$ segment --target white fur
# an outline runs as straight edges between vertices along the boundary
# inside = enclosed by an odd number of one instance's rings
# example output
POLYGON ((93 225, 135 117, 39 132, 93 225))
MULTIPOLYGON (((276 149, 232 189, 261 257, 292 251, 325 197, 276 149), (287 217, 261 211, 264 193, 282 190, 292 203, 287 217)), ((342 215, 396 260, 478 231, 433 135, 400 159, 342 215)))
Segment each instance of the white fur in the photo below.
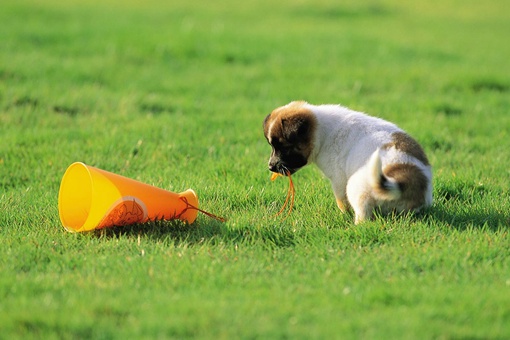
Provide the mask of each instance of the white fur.
POLYGON ((392 142, 392 132, 404 132, 394 124, 338 105, 321 105, 317 106, 306 103, 302 105, 311 111, 317 119, 317 130, 315 134, 314 147, 308 162, 314 162, 330 180, 339 206, 342 209, 350 204, 356 215, 356 224, 372 216, 373 210, 378 205, 383 211, 395 209, 405 210, 402 202, 398 202, 400 191, 397 184, 389 178, 389 190, 383 198, 373 190, 375 182, 379 180, 383 168, 390 164, 410 163, 415 165, 421 170, 428 180, 428 187, 425 196, 425 206, 431 205, 432 201, 431 167, 423 163, 414 157, 394 148, 379 149, 384 145, 392 142))

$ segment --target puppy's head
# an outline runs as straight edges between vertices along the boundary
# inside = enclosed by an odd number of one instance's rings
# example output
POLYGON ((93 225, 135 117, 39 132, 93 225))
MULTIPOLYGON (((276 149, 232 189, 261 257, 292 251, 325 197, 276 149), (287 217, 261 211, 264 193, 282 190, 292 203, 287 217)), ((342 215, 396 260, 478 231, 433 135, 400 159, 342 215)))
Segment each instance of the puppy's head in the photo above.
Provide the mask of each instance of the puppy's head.
POLYGON ((285 106, 276 109, 265 118, 263 126, 265 136, 268 142, 272 147, 272 151, 268 165, 270 171, 286 175, 288 170, 292 174, 307 164, 313 149, 314 138, 317 122, 314 114, 306 107, 306 103, 302 102, 293 102, 285 106))

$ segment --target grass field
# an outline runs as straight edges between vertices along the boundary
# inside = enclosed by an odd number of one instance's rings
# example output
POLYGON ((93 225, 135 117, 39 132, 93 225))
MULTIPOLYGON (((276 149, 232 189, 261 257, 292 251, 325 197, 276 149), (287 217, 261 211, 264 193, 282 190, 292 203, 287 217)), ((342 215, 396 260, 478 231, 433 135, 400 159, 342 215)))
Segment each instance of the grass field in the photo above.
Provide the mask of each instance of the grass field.
POLYGON ((59 338, 219 338, 510 339, 510 43, 510 1, 475 1, 327 1, 157 1, 75 0, 67 1, 4 0, 0 4, 0 339, 59 338), (339 213, 328 182, 315 167, 304 168, 293 177, 297 192, 294 210, 286 220, 272 217, 284 202, 288 183, 282 179, 270 183, 266 164, 270 151, 262 133, 262 120, 274 108, 297 98, 314 103, 339 103, 395 122, 422 143, 434 168, 434 206, 422 215, 380 218, 355 227, 352 216, 339 213), (81 234, 67 233, 61 226, 56 205, 60 181, 69 164, 79 161, 175 192, 194 188, 202 208, 229 219, 223 224, 201 214, 194 225, 163 221, 81 234))

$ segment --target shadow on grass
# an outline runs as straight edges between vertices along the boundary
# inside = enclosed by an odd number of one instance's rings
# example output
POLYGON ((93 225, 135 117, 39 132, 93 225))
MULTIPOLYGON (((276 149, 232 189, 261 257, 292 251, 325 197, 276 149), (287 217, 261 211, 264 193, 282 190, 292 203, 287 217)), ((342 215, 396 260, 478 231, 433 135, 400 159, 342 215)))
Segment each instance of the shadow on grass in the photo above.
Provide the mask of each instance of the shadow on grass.
POLYGON ((436 188, 435 203, 427 215, 431 222, 437 221, 459 230, 465 230, 469 228, 473 228, 486 229, 494 231, 510 227, 510 214, 504 206, 508 194, 502 188, 490 187, 468 181, 455 179, 444 182, 438 182, 436 188))
POLYGON ((156 221, 151 221, 141 224, 136 224, 125 226, 111 227, 93 231, 93 234, 98 237, 114 238, 121 237, 138 237, 140 234, 152 240, 166 240, 170 239, 178 243, 198 244, 219 236, 225 233, 225 229, 224 224, 216 221, 208 221, 204 223, 197 222, 193 224, 187 224, 179 220, 158 220, 156 221))
POLYGON ((508 229, 510 225, 510 215, 503 213, 477 208, 469 208, 467 205, 464 209, 454 208, 449 208, 442 204, 435 204, 426 214, 425 219, 433 223, 441 223, 458 230, 464 230, 471 228, 487 229, 493 231, 501 230, 505 228, 508 229))
POLYGON ((269 226, 266 228, 257 227, 253 225, 248 225, 241 228, 231 228, 218 221, 210 220, 196 222, 190 225, 178 220, 160 220, 144 223, 118 227, 112 227, 96 230, 91 233, 97 237, 113 238, 128 237, 137 237, 141 235, 151 240, 158 241, 169 241, 179 244, 198 245, 206 242, 210 244, 226 243, 231 244, 262 244, 270 248, 283 248, 295 246, 296 240, 296 234, 289 228, 269 226))

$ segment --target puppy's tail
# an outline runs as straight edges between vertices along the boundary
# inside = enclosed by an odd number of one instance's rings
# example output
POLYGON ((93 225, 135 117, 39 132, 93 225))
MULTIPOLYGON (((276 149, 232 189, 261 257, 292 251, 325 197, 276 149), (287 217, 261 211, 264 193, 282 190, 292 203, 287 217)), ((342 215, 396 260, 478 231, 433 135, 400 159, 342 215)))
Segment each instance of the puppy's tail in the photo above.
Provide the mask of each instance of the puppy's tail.
POLYGON ((374 195, 379 199, 390 200, 395 200, 400 198, 402 193, 401 189, 398 183, 393 179, 386 176, 385 175, 382 170, 382 164, 380 156, 380 151, 378 148, 372 155, 370 159, 367 164, 369 183, 373 190, 374 195))

